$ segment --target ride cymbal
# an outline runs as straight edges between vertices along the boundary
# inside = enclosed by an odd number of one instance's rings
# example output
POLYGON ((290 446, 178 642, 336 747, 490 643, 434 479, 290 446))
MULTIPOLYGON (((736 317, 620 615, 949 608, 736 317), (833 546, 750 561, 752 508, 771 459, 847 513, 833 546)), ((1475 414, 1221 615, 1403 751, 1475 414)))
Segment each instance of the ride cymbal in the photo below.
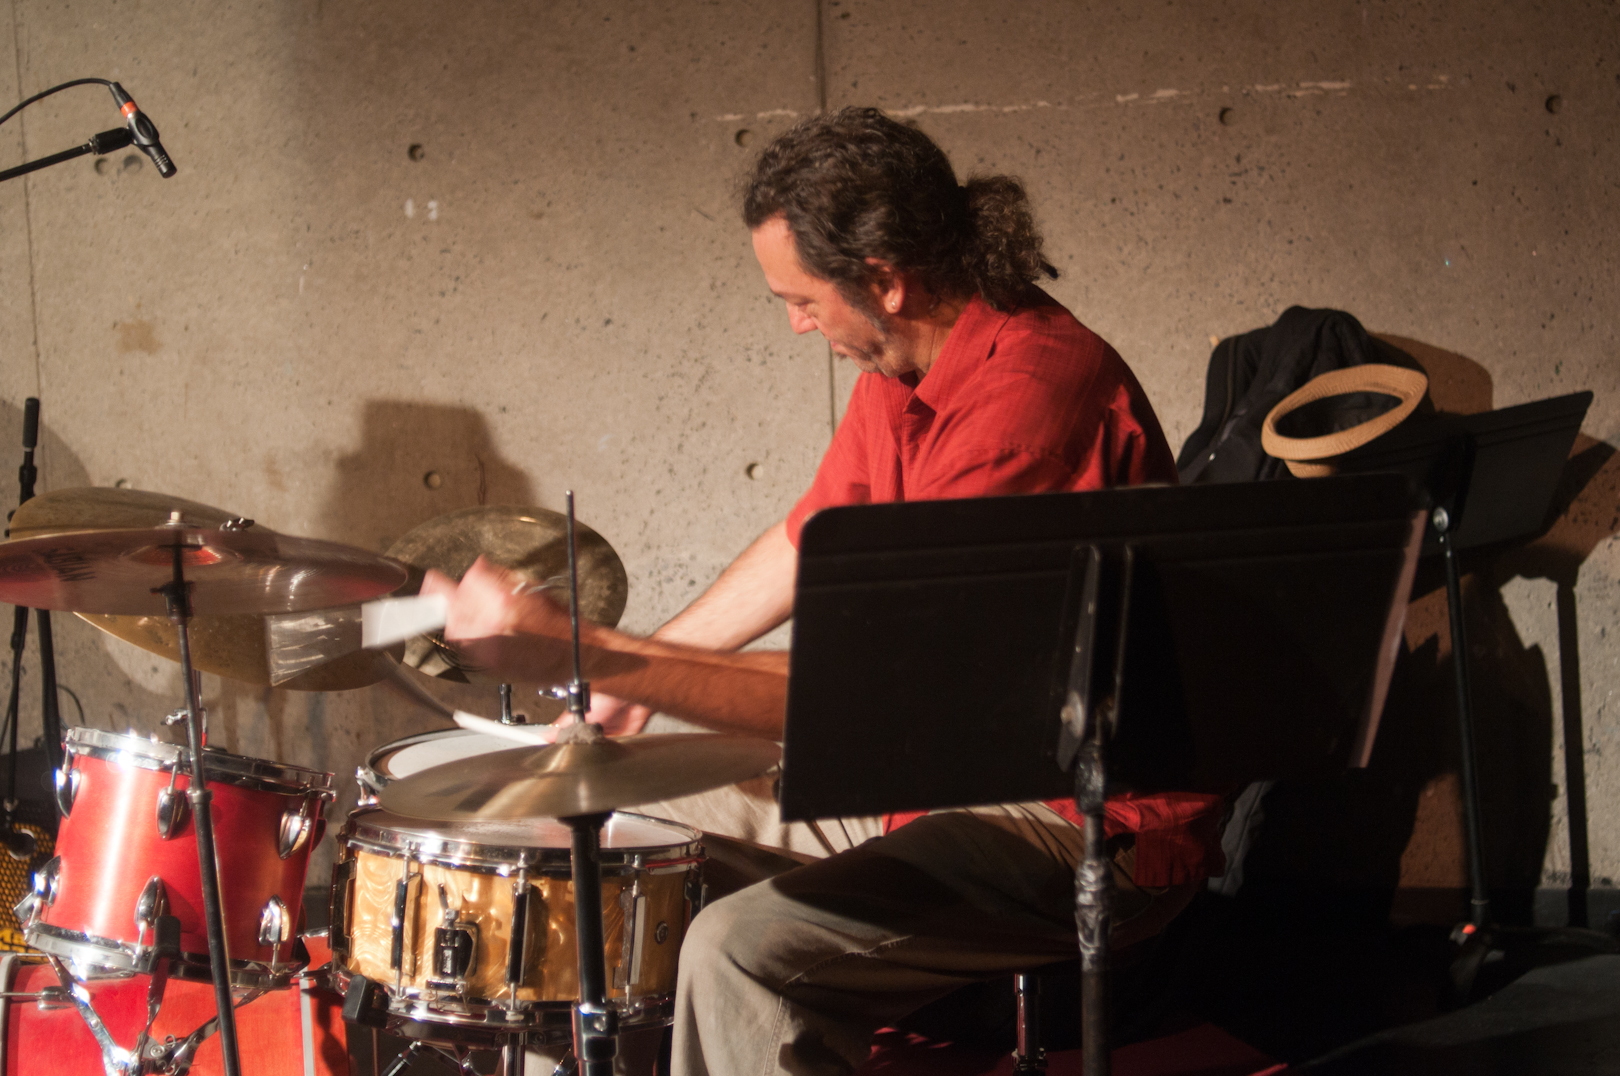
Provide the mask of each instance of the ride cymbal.
POLYGON ((380 804, 391 812, 417 818, 453 821, 475 819, 558 818, 620 809, 709 790, 765 773, 780 759, 780 747, 770 740, 708 733, 650 735, 517 748, 434 767, 392 782, 380 792, 380 804))
MULTIPOLYGON (((567 589, 567 518, 563 514, 537 507, 481 506, 448 513, 422 523, 405 534, 388 549, 388 555, 413 567, 413 575, 431 568, 458 581, 479 555, 535 584, 553 583, 564 597, 567 589)), ((622 562, 608 542, 592 529, 576 521, 580 616, 612 628, 617 624, 627 603, 628 581, 622 562)), ((451 652, 436 635, 416 638, 406 644, 403 663, 427 675, 457 682, 468 682, 451 652)))

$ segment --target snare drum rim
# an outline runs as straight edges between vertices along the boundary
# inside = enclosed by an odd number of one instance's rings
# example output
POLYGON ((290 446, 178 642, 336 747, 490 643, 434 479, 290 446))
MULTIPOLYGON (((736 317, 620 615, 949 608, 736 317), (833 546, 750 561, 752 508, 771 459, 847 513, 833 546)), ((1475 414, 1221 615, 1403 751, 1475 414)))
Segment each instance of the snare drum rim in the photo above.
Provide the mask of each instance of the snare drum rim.
MULTIPOLYGON (((406 748, 428 741, 487 735, 458 727, 429 730, 391 741, 376 748, 368 754, 365 763, 356 768, 356 778, 360 784, 378 793, 396 779, 381 769, 380 762, 406 748)), ((510 746, 522 746, 514 741, 510 746)))
MULTIPOLYGON (((389 826, 369 824, 370 816, 389 813, 378 807, 364 807, 352 812, 340 838, 345 849, 353 848, 393 859, 401 859, 482 873, 514 873, 520 869, 532 875, 571 877, 570 846, 505 846, 443 836, 401 833, 389 826)), ((668 844, 600 848, 601 866, 606 874, 645 872, 671 867, 685 867, 702 859, 701 834, 696 829, 675 821, 621 811, 616 816, 675 829, 687 839, 668 844)), ((430 820, 406 819, 425 828, 436 824, 430 820)))
MULTIPOLYGON (((113 765, 168 772, 178 768, 182 774, 190 774, 189 751, 182 746, 131 735, 79 726, 68 729, 64 737, 64 747, 73 756, 99 759, 113 765)), ((303 794, 314 792, 332 796, 333 773, 236 754, 206 746, 208 779, 240 787, 280 793, 303 794)))

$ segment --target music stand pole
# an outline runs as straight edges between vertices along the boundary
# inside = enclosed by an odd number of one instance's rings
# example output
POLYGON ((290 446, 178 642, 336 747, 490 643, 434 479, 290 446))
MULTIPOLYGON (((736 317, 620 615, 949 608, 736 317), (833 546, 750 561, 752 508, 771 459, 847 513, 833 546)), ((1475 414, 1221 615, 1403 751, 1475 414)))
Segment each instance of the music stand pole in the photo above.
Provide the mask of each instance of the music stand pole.
POLYGON ((1478 929, 1490 924, 1490 903, 1485 874, 1477 780, 1477 769, 1468 652, 1464 623, 1459 570, 1449 514, 1445 507, 1437 507, 1432 513, 1431 522, 1438 536, 1444 562, 1459 729, 1460 773, 1471 890, 1470 922, 1478 929))
POLYGON ((186 696, 186 721, 191 769, 187 798, 197 842, 201 890, 211 971, 218 1016, 218 1026, 225 1076, 242 1076, 230 980, 229 957, 224 929, 211 812, 211 792, 207 789, 201 711, 189 640, 189 620, 191 616, 190 587, 183 577, 183 548, 177 541, 173 548, 174 580, 160 589, 167 603, 170 620, 176 625, 186 696))
POLYGON ((1083 854, 1076 870, 1075 913, 1081 964, 1082 1073, 1086 1076, 1108 1076, 1111 1069, 1110 987, 1110 944, 1113 867, 1106 847, 1105 810, 1107 790, 1106 745, 1118 721, 1123 682, 1134 559, 1134 549, 1125 545, 1116 570, 1096 545, 1076 547, 1070 568, 1070 591, 1079 594, 1079 609, 1067 691, 1062 712, 1063 727, 1058 756, 1059 764, 1074 771, 1076 807, 1083 820, 1083 854), (1106 695, 1096 691, 1096 662, 1109 640, 1105 632, 1112 630, 1113 660, 1106 695))

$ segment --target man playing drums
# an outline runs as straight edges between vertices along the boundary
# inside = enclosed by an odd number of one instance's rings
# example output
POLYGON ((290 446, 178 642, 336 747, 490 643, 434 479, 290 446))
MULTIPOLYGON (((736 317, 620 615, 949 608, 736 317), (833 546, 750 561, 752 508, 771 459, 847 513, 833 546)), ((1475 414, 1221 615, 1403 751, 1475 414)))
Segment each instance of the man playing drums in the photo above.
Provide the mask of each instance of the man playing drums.
MULTIPOLYGON (((1115 351, 1033 284, 1048 265, 1021 184, 1008 177, 975 178, 960 187, 945 154, 922 133, 870 109, 848 109, 801 123, 765 148, 750 177, 742 208, 768 287, 785 302, 794 332, 816 330, 864 371, 810 489, 785 519, 756 540, 695 603, 646 640, 590 625, 582 636, 586 675, 601 692, 589 716, 614 733, 636 733, 657 710, 718 730, 781 739, 789 665, 785 652, 735 652, 790 616, 799 530, 812 512, 835 505, 1104 488, 1176 480, 1173 458, 1145 394, 1115 351)), ((777 822, 767 781, 733 791, 637 808, 815 861, 714 902, 694 921, 681 955, 674 1051, 677 1073, 847 1073, 867 1055, 871 1032, 965 982, 1074 955, 1073 880, 1082 834, 1070 801, 937 812, 913 819, 851 819, 815 826, 777 822)), ((1113 942, 1123 946, 1156 933, 1184 907, 1205 877, 1220 870, 1219 797, 1175 793, 1111 798, 1107 815, 1116 886, 1113 942)), ((498 570, 479 562, 458 586, 438 576, 425 585, 452 598, 446 638, 465 648, 470 660, 509 680, 554 683, 568 678, 568 619, 547 599, 522 593, 498 570)), ((896 721, 925 721, 927 714, 896 713, 896 721)))

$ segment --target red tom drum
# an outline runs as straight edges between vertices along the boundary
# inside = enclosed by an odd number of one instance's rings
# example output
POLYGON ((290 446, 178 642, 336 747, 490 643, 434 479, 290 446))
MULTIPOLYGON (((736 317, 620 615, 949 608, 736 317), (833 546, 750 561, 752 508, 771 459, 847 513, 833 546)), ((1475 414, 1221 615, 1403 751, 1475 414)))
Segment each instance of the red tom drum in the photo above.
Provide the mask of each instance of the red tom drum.
MULTIPOLYGON (((54 857, 36 874, 34 891, 17 906, 28 944, 81 966, 144 972, 151 970, 158 916, 166 914, 179 919, 181 952, 172 972, 177 978, 209 978, 209 961, 195 832, 185 794, 189 784, 189 750, 173 744, 76 727, 65 735, 66 762, 57 776, 58 799, 64 811, 54 857)), ((281 986, 299 969, 293 955, 309 853, 322 836, 324 806, 332 797, 332 774, 205 748, 224 924, 233 984, 243 987, 281 986)))

